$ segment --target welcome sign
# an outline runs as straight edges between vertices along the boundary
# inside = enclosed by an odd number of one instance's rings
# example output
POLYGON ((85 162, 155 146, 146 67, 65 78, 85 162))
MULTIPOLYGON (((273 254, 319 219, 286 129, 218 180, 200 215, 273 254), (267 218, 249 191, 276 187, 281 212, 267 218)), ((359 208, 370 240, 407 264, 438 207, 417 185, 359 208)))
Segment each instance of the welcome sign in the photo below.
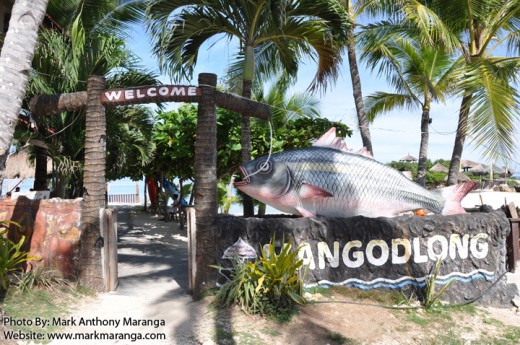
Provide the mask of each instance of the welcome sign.
POLYGON ((154 85, 134 88, 107 90, 102 92, 101 97, 101 102, 105 105, 119 105, 138 104, 160 102, 170 101, 181 102, 198 102, 201 95, 201 89, 195 86, 171 85, 154 85))
POLYGON ((453 302, 462 302, 477 297, 494 284, 497 288, 485 297, 486 303, 501 304, 510 301, 505 280, 497 282, 506 271, 506 239, 510 230, 509 223, 503 212, 491 212, 449 216, 435 215, 426 217, 408 216, 392 218, 368 218, 362 217, 342 218, 250 218, 222 217, 218 219, 216 237, 219 243, 220 264, 224 265, 234 254, 251 258, 259 255, 259 245, 266 245, 274 235, 280 247, 282 238, 289 239, 299 248, 299 256, 308 268, 306 279, 307 287, 322 285, 340 285, 365 289, 374 289, 378 288, 412 290, 421 295, 427 280, 431 275, 438 260, 442 260, 441 271, 435 282, 440 285, 455 281, 444 297, 453 302))

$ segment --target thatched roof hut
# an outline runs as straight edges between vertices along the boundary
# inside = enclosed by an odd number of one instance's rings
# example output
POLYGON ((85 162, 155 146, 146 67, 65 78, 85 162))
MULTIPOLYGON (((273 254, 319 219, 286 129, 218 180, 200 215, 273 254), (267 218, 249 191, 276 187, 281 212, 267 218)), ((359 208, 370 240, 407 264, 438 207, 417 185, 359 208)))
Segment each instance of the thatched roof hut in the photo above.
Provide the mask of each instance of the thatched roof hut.
POLYGON ((462 160, 461 159, 460 164, 462 171, 467 171, 472 168, 480 164, 481 163, 471 161, 469 160, 462 160))
POLYGON ((469 169, 468 171, 473 173, 476 174, 485 174, 489 172, 489 170, 487 166, 483 164, 479 164, 469 169))
MULTIPOLYGON (((457 180, 457 182, 463 182, 468 181, 471 179, 468 176, 462 173, 458 172, 456 176, 457 180)), ((444 179, 446 182, 448 178, 448 176, 447 175, 444 179)))
POLYGON ((409 155, 407 155, 403 157, 398 161, 402 162, 416 162, 417 160, 418 159, 414 157, 408 154, 409 155))
POLYGON ((436 163, 430 170, 432 172, 439 172, 448 173, 449 171, 449 169, 440 163, 436 163))
MULTIPOLYGON (((12 179, 17 178, 23 179, 30 178, 34 178, 35 174, 35 168, 34 164, 30 162, 28 156, 25 146, 16 153, 9 155, 6 162, 6 166, 3 177, 4 178, 12 179)), ((47 171, 49 174, 52 170, 52 161, 48 158, 47 171)))

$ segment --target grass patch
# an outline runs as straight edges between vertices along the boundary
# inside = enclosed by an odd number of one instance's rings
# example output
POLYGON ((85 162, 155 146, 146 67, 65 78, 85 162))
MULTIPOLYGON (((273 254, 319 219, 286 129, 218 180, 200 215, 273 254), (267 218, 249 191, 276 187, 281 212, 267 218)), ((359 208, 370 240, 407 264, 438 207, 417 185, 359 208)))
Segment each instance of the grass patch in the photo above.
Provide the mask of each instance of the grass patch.
POLYGON ((283 334, 279 331, 273 328, 264 328, 260 331, 263 333, 267 334, 272 337, 278 337, 282 335, 283 334))
POLYGON ((71 314, 74 310, 72 306, 77 306, 79 299, 86 295, 93 296, 93 290, 86 288, 74 289, 62 287, 62 288, 49 289, 36 287, 26 291, 22 291, 17 288, 13 287, 8 290, 3 301, 0 305, 5 312, 7 316, 15 320, 29 320, 32 322, 25 322, 26 325, 13 325, 9 327, 14 331, 33 332, 43 334, 58 332, 64 328, 59 325, 53 325, 52 318, 65 317, 71 314), (37 320, 46 322, 44 327, 36 324, 37 320))
POLYGON ((335 286, 330 288, 330 295, 336 294, 342 296, 350 298, 356 300, 370 300, 370 301, 385 305, 397 305, 408 304, 411 299, 403 294, 405 293, 394 291, 367 290, 365 290, 343 286, 335 286))
POLYGON ((414 312, 407 314, 407 320, 421 326, 421 327, 425 327, 428 326, 429 322, 429 320, 425 318, 421 317, 414 312))

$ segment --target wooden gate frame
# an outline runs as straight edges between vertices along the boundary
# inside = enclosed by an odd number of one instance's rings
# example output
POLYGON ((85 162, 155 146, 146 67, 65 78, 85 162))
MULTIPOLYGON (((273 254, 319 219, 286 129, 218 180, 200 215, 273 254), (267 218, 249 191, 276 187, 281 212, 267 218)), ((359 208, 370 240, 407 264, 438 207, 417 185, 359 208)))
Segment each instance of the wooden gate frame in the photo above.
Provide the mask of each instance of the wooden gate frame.
MULTIPOLYGON (((251 117, 267 120, 271 114, 270 106, 241 97, 216 90, 218 75, 210 73, 201 73, 198 77, 199 86, 167 85, 158 85, 111 90, 104 90, 106 85, 104 77, 90 76, 87 83, 87 91, 66 94, 34 96, 30 102, 30 110, 36 116, 43 116, 66 111, 72 111, 87 107, 86 131, 90 132, 88 117, 95 111, 99 111, 101 107, 164 102, 198 102, 198 108, 195 153, 195 218, 189 222, 195 225, 194 234, 191 238, 189 258, 191 262, 189 280, 195 296, 213 285, 216 280, 216 271, 208 266, 215 263, 217 259, 214 222, 218 209, 216 180, 217 138, 217 129, 216 106, 251 117)), ((100 210, 105 208, 104 195, 105 184, 101 186, 93 186, 85 200, 84 204, 86 209, 92 208, 100 210), (102 201, 92 194, 103 194, 102 201)), ((81 230, 89 232, 103 244, 103 238, 100 231, 100 223, 98 218, 90 227, 81 230)), ((99 138, 90 138, 102 143, 96 149, 98 158, 105 160, 104 137, 99 138)), ((92 273, 102 277, 101 254, 93 264, 92 273)), ((105 174, 104 170, 93 173, 85 170, 84 180, 94 174, 98 177, 105 174)), ((89 159, 86 154, 85 161, 86 166, 89 159)), ((91 250, 101 251, 97 246, 91 250)), ((95 288, 99 286, 99 281, 95 288)))

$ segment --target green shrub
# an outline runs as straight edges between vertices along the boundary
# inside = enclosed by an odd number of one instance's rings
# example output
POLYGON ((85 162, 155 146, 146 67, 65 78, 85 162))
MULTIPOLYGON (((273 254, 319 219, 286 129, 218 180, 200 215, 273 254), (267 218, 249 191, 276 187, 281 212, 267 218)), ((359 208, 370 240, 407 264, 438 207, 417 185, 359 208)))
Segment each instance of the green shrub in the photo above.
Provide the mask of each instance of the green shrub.
POLYGON ((446 291, 454 282, 453 280, 448 283, 443 287, 436 293, 435 291, 436 283, 437 278, 440 272, 440 268, 443 260, 439 257, 435 267, 434 271, 427 280, 427 284, 425 288, 425 294, 424 298, 423 305, 426 310, 430 310, 433 307, 440 302, 440 298, 446 291))
MULTIPOLYGON (((272 238, 267 251, 261 248, 261 257, 253 262, 242 261, 238 259, 233 260, 233 266, 231 270, 231 277, 229 281, 222 285, 215 298, 215 302, 219 305, 226 306, 236 303, 246 312, 273 315, 292 310, 296 304, 304 304, 302 268, 303 260, 298 260, 298 249, 292 250, 290 242, 282 245, 280 253, 276 254, 274 240, 272 238)), ((223 269, 219 265, 214 268, 223 269)))
MULTIPOLYGON (((20 270, 20 265, 25 262, 31 259, 26 251, 22 251, 21 248, 26 239, 24 235, 17 244, 3 236, 8 231, 3 229, 0 233, 0 291, 6 290, 11 281, 13 273, 20 270)), ((4 225, 5 221, 1 224, 4 225)))

